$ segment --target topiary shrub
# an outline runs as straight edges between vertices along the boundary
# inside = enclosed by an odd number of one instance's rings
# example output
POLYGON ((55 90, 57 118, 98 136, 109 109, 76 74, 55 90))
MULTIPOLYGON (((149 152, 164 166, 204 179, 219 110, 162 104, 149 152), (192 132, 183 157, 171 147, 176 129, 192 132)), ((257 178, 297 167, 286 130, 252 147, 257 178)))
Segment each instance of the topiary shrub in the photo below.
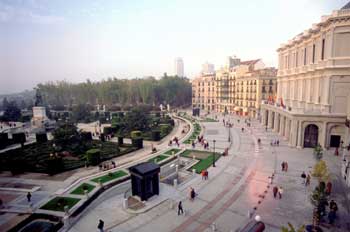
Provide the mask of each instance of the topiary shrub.
POLYGON ((118 135, 118 145, 122 145, 123 143, 123 137, 119 137, 118 135))
POLYGON ((167 124, 160 124, 160 131, 162 135, 165 135, 169 133, 172 129, 171 125, 167 124))
POLYGON ((136 138, 140 138, 142 134, 141 131, 132 131, 130 134, 130 135, 132 139, 136 138))
POLYGON ((92 140, 92 136, 91 132, 81 132, 81 136, 83 141, 91 141, 92 140))
POLYGON ((132 144, 135 148, 136 147, 140 149, 143 148, 143 139, 139 137, 140 138, 133 138, 132 140, 132 144))
POLYGON ((22 148, 25 142, 26 142, 26 138, 25 133, 21 132, 22 133, 18 133, 12 134, 13 142, 13 143, 18 144, 19 142, 22 146, 22 148))
POLYGON ((9 145, 8 133, 0 133, 0 149, 2 149, 9 145))
POLYGON ((47 169, 46 171, 49 175, 53 175, 62 172, 64 168, 63 159, 61 157, 54 155, 53 156, 49 156, 51 157, 46 161, 47 165, 47 169))
POLYGON ((45 133, 37 133, 36 136, 36 142, 39 143, 44 143, 48 141, 47 134, 45 133))
POLYGON ((94 165, 98 165, 100 162, 100 149, 91 149, 86 152, 86 157, 89 164, 94 165))
POLYGON ((155 141, 159 141, 161 137, 160 134, 161 133, 160 130, 154 130, 153 129, 152 133, 151 137, 152 135, 152 140, 155 141))

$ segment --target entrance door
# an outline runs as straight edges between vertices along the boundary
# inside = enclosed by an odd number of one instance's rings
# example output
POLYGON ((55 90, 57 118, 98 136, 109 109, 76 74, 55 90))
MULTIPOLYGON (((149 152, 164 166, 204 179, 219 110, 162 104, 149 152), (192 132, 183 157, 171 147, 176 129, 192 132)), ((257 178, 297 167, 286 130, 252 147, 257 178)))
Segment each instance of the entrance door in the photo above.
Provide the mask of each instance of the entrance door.
POLYGON ((337 135, 331 135, 330 140, 330 147, 338 147, 340 146, 341 136, 337 135))
POLYGON ((315 147, 317 145, 318 141, 318 127, 312 123, 305 128, 304 137, 304 147, 315 147))

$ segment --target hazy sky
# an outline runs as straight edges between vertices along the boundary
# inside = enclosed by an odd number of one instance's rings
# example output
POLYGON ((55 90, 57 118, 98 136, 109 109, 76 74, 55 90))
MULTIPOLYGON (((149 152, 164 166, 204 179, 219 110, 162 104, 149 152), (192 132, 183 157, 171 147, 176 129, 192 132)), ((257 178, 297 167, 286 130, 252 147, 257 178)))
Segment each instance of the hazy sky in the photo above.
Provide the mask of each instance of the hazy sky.
POLYGON ((225 64, 226 56, 235 55, 244 59, 262 58, 268 66, 277 66, 277 47, 320 20, 321 15, 328 14, 346 4, 347 0, 200 0, 160 0, 148 1, 118 0, 104 1, 76 0, 72 1, 54 0, 0 0, 0 94, 14 92, 33 88, 37 83, 55 80, 68 80, 74 82, 84 81, 88 78, 95 81, 110 77, 141 77, 150 75, 159 76, 166 72, 171 75, 174 71, 174 59, 182 56, 185 66, 185 74, 191 78, 200 71, 201 64, 207 61, 214 63, 217 68, 225 64))

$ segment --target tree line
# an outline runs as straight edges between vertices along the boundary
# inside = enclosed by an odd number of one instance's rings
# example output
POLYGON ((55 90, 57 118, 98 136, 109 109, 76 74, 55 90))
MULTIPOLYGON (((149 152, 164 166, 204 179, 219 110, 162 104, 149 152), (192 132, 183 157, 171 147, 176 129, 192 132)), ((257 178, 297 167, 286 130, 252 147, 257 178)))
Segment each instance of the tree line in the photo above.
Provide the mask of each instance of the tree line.
POLYGON ((116 106, 124 106, 148 104, 149 105, 169 104, 172 106, 189 106, 191 103, 191 84, 188 79, 175 76, 169 76, 165 75, 159 79, 152 77, 128 79, 123 79, 111 78, 97 82, 92 82, 88 79, 86 82, 74 84, 66 81, 51 82, 43 84, 39 84, 36 90, 41 92, 44 104, 58 109, 67 106, 71 106, 75 104, 82 104, 97 105, 95 104, 106 105, 109 107, 116 106))

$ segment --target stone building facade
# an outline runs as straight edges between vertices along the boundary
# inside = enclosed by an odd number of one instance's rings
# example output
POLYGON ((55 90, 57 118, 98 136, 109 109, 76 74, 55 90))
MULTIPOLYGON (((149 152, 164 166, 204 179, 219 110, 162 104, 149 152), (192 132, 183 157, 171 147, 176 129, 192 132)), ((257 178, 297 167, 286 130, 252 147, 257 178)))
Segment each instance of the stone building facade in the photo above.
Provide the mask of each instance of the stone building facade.
POLYGON ((330 15, 323 16, 320 22, 296 36, 278 49, 279 61, 277 80, 277 98, 275 102, 264 102, 261 106, 262 123, 287 139, 290 146, 301 148, 306 147, 314 147, 318 143, 325 148, 341 146, 342 140, 345 144, 349 144, 349 131, 345 124, 349 110, 350 92, 350 10, 347 6, 339 10, 335 11, 330 15))
POLYGON ((200 108, 200 109, 208 112, 215 111, 216 107, 216 90, 215 73, 210 73, 212 74, 203 74, 192 81, 192 104, 193 108, 200 108))
POLYGON ((259 109, 261 100, 267 100, 274 97, 276 94, 276 75, 277 71, 273 68, 265 68, 264 64, 260 59, 247 61, 241 61, 241 59, 229 57, 228 65, 211 74, 203 74, 203 73, 192 81, 192 104, 194 108, 199 108, 208 112, 213 111, 227 113, 233 113, 243 115, 247 115, 251 117, 257 117, 259 114, 259 109))

